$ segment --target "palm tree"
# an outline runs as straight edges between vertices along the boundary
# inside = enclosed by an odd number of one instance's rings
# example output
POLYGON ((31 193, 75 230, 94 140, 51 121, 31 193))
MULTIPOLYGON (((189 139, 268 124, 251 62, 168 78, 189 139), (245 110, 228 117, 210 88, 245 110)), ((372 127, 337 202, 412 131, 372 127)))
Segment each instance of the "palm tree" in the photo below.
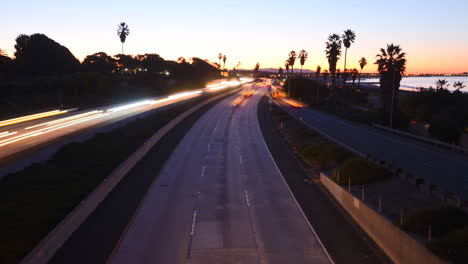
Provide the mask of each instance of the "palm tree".
POLYGON ((291 74, 293 77, 294 73, 293 69, 294 67, 295 61, 297 57, 297 55, 295 51, 294 50, 292 51, 288 54, 288 61, 289 65, 291 68, 291 74))
POLYGON ((316 72, 316 79, 318 80, 319 77, 321 72, 321 66, 319 65, 317 65, 316 72))
POLYGON ((299 60, 300 60, 301 70, 301 76, 302 74, 303 66, 308 57, 308 52, 304 50, 301 50, 298 56, 299 60))
POLYGON ((287 77, 289 77, 289 60, 286 60, 284 65, 286 70, 287 77))
POLYGON ((380 74, 380 87, 382 90, 384 105, 385 110, 390 113, 390 126, 392 129, 393 123, 393 116, 394 108, 398 106, 398 92, 402 75, 406 69, 406 53, 402 52, 402 50, 399 45, 387 44, 387 49, 381 48, 380 53, 376 55, 377 61, 374 63, 378 65, 378 70, 380 74))
POLYGON ((121 22, 118 26, 118 28, 117 33, 121 41, 122 45, 122 54, 124 54, 123 47, 123 45, 126 39, 130 32, 129 27, 129 25, 124 22, 121 22))
POLYGON ((218 54, 219 64, 219 68, 221 69, 222 62, 223 56, 223 54, 221 53, 218 54))
POLYGON ((351 44, 354 43, 356 36, 354 32, 352 30, 348 29, 349 30, 344 31, 344 33, 342 36, 343 43, 345 47, 345 54, 344 67, 344 71, 346 71, 347 55, 347 51, 349 47, 350 49, 351 44))
POLYGON ((223 63, 223 68, 226 69, 225 66, 226 61, 227 59, 226 55, 223 55, 223 59, 222 57, 223 63))
POLYGON ((360 87, 360 81, 363 68, 367 65, 367 59, 364 57, 363 57, 359 60, 360 70, 358 84, 359 89, 360 87))
POLYGON ((457 89, 458 91, 466 87, 466 84, 465 86, 463 81, 456 81, 458 82, 454 82, 453 87, 457 89))
POLYGON ((448 81, 444 79, 440 79, 435 82, 437 89, 444 89, 445 86, 449 86, 448 81))
POLYGON ((335 85, 335 81, 336 65, 341 55, 341 44, 342 44, 340 36, 336 34, 333 34, 328 37, 328 41, 326 43, 326 51, 325 49, 326 56, 328 60, 329 66, 329 70, 332 76, 332 82, 333 88, 335 85))
POLYGON ((352 86, 355 87, 355 82, 358 77, 360 73, 359 72, 356 68, 355 68, 351 70, 352 82, 352 86))

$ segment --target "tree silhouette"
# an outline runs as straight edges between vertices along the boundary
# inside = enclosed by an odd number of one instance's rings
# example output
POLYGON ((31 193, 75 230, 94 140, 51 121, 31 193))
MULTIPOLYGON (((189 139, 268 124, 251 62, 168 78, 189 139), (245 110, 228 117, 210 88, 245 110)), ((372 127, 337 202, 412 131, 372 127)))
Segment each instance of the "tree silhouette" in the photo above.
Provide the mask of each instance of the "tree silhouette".
POLYGON ((218 55, 220 70, 221 68, 223 56, 222 52, 221 54, 220 52, 218 55))
POLYGON ((282 67, 279 67, 278 72, 279 78, 281 78, 283 74, 283 70, 282 67))
POLYGON ((350 47, 352 43, 354 43, 356 36, 354 32, 351 30, 349 29, 345 31, 344 32, 342 36, 343 44, 345 47, 345 53, 344 68, 344 72, 347 68, 346 69, 347 58, 347 51, 350 47))
POLYGON ((114 59, 110 56, 103 52, 99 52, 94 54, 86 56, 82 63, 83 68, 85 71, 98 72, 105 73, 109 73, 116 68, 116 60, 114 59))
POLYGON ((17 37, 15 47, 16 50, 14 63, 17 70, 22 73, 36 75, 51 75, 72 73, 78 71, 80 65, 79 62, 68 49, 53 40, 42 34, 24 35, 22 34, 17 37))
POLYGON ((286 70, 287 76, 288 79, 289 75, 289 60, 286 60, 284 65, 286 70))
POLYGON ((255 79, 256 78, 258 77, 260 65, 259 62, 257 62, 253 71, 253 75, 255 79))
POLYGON ((316 72, 316 78, 318 81, 321 71, 321 66, 319 65, 317 65, 316 72))
POLYGON ((293 71, 294 67, 295 61, 297 57, 297 55, 295 51, 294 50, 292 51, 288 54, 288 63, 291 68, 291 75, 294 76, 294 69, 293 71))
POLYGON ((118 26, 117 34, 119 37, 121 41, 122 45, 122 54, 124 54, 124 48, 123 50, 124 41, 125 43, 127 37, 130 33, 129 26, 125 22, 121 22, 118 26))
POLYGON ((449 86, 448 81, 444 79, 440 79, 435 82, 437 89, 443 89, 446 87, 444 86, 449 86))
POLYGON ((355 68, 351 70, 352 80, 352 86, 355 87, 355 82, 359 75, 360 75, 359 71, 355 68))
POLYGON ((326 51, 325 49, 327 59, 329 64, 329 70, 332 76, 332 86, 335 87, 336 77, 336 65, 341 55, 341 44, 342 44, 340 36, 336 34, 333 34, 328 37, 328 41, 326 43, 326 51))
POLYGON ((458 82, 454 82, 453 87, 457 89, 458 91, 465 88, 467 86, 463 84, 465 83, 461 81, 456 81, 458 82))
POLYGON ((380 74, 380 87, 383 95, 384 107, 387 113, 390 113, 390 128, 393 124, 393 114, 394 110, 398 110, 399 94, 398 93, 402 76, 406 69, 406 53, 403 52, 399 45, 387 44, 387 49, 381 48, 380 53, 376 55, 377 61, 374 63, 378 65, 378 71, 380 74))
POLYGON ((225 70, 226 69, 225 64, 227 59, 226 55, 223 55, 223 59, 222 57, 223 63, 223 69, 225 70))
POLYGON ((304 50, 301 50, 299 53, 298 57, 300 61, 301 69, 301 76, 303 73, 302 74, 303 69, 303 66, 308 57, 308 52, 304 50))
POLYGON ((328 79, 329 74, 330 74, 328 70, 325 70, 322 75, 324 80, 327 81, 328 79))
POLYGON ((367 65, 367 59, 364 57, 362 57, 359 61, 360 70, 358 84, 359 89, 360 87, 360 81, 363 68, 367 65))

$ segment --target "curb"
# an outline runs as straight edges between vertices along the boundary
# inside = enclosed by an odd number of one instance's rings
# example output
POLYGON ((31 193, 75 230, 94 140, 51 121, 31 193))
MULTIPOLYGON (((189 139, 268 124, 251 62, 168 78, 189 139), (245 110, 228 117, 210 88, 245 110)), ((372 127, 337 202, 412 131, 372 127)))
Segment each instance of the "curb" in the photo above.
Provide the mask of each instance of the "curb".
POLYGON ((120 165, 76 207, 51 231, 36 245, 34 249, 25 256, 20 263, 23 264, 47 264, 53 256, 80 226, 94 211, 107 196, 118 184, 129 171, 137 164, 152 147, 172 129, 190 115, 204 106, 228 94, 237 92, 240 88, 236 88, 235 90, 215 96, 200 103, 188 110, 182 113, 174 119, 161 128, 141 146, 126 160, 120 165))

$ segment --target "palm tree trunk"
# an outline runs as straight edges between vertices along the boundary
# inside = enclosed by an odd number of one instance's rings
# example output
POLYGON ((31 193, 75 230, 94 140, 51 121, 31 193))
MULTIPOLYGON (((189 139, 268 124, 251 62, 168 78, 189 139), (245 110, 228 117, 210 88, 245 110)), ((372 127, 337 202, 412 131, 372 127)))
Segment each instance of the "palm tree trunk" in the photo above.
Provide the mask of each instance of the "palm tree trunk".
MULTIPOLYGON (((346 74, 346 70, 347 56, 347 47, 345 50, 345 56, 344 65, 343 74, 346 74)), ((346 81, 343 82, 343 87, 346 87, 346 81)))
POLYGON ((122 56, 124 53, 124 51, 123 47, 124 43, 122 41, 122 56))
POLYGON ((303 70, 303 65, 301 63, 301 75, 303 75, 302 68, 303 70))
POLYGON ((358 77, 358 87, 360 90, 360 78, 361 80, 362 68, 361 70, 358 77))

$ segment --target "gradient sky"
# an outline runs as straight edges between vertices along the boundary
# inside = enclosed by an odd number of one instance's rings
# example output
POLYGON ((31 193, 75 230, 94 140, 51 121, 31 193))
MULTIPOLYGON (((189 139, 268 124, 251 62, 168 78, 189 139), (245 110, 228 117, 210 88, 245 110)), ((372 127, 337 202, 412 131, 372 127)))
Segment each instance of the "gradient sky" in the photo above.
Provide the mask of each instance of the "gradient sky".
MULTIPOLYGON (((408 58, 407 73, 451 73, 468 72, 468 0, 433 0, 359 1, 272 0, 268 1, 250 0, 225 1, 205 0, 194 1, 170 0, 162 1, 148 0, 130 1, 84 0, 80 1, 50 0, 29 0, 13 1, 2 2, 1 24, 5 26, 0 35, 0 47, 13 57, 15 37, 20 34, 43 33, 71 50, 81 61, 86 55, 101 51, 113 55, 120 52, 121 45, 116 33, 118 23, 125 20, 130 26, 130 35, 125 44, 125 54, 157 53, 166 59, 176 60, 179 56, 190 57, 195 56, 216 61, 219 51, 227 55, 227 67, 231 68, 240 61, 242 68, 253 68, 256 62, 260 62, 262 68, 283 66, 289 51, 305 49, 310 53, 304 68, 315 69, 319 63, 323 69, 328 69, 324 52, 327 36, 332 33, 340 33, 349 28, 356 32, 357 39, 348 52, 348 68, 358 67, 357 61, 364 55, 370 63, 365 71, 372 72, 376 70, 374 62, 379 49, 389 43, 400 44, 408 58)), ((337 65, 343 68, 343 59, 337 65)))

